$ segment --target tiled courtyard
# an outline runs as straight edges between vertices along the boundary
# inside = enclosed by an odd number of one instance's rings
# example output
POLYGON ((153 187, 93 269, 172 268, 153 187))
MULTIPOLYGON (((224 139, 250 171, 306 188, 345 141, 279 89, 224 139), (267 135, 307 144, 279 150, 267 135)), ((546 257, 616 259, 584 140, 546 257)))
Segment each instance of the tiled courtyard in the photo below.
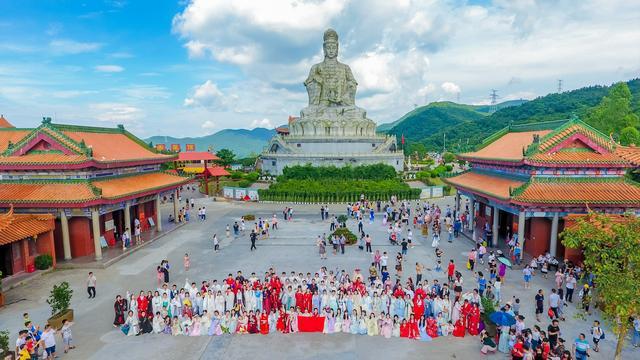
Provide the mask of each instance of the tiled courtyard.
MULTIPOLYGON (((164 335, 146 335, 138 337, 127 337, 113 327, 113 302, 116 294, 156 289, 155 270, 161 259, 168 259, 172 265, 171 282, 182 286, 187 278, 194 281, 220 279, 239 270, 261 274, 271 266, 278 271, 315 272, 322 266, 352 272, 355 267, 366 269, 372 257, 355 246, 348 247, 345 255, 329 255, 327 260, 320 260, 315 242, 316 236, 328 231, 329 223, 320 221, 319 205, 294 205, 294 220, 285 222, 281 212, 285 204, 268 204, 213 202, 209 199, 198 199, 196 206, 207 204, 207 222, 193 221, 103 270, 94 270, 98 280, 96 299, 87 299, 85 289, 86 269, 58 270, 35 279, 6 293, 9 305, 0 310, 0 327, 12 331, 11 345, 15 343, 15 334, 20 327, 23 312, 29 312, 35 323, 44 324, 49 315, 49 308, 45 301, 53 284, 65 280, 70 282, 74 290, 72 306, 75 312, 74 338, 77 348, 68 354, 59 354, 62 359, 246 359, 369 359, 380 355, 395 359, 444 358, 479 359, 479 338, 468 336, 462 339, 450 337, 436 339, 430 343, 394 338, 390 339, 344 334, 283 334, 210 337, 175 337, 164 335), (226 238, 224 228, 247 213, 269 218, 278 213, 280 228, 267 240, 259 240, 257 251, 249 252, 248 233, 238 239, 226 238), (211 238, 216 232, 221 240, 221 252, 214 253, 211 238), (191 268, 187 274, 183 269, 182 258, 186 252, 191 256, 191 268)), ((503 300, 515 295, 521 298, 523 305, 521 309, 528 327, 535 325, 533 297, 539 287, 549 291, 553 280, 534 277, 531 289, 523 290, 520 270, 509 272, 502 290, 503 300)), ((432 271, 435 256, 429 242, 415 230, 416 247, 409 249, 404 275, 415 277, 413 264, 420 260, 429 270, 424 273, 427 280, 445 279, 445 275, 432 271)), ((580 331, 588 334, 592 318, 584 320, 575 318, 576 308, 570 304, 566 321, 560 324, 562 335, 570 344, 580 331)), ((450 244, 442 240, 445 261, 452 257, 461 268, 472 242, 462 236, 450 244)), ((394 254, 400 249, 388 244, 379 216, 374 224, 365 223, 365 231, 373 235, 373 247, 394 254)), ((609 330, 600 353, 592 353, 592 359, 612 359, 614 346, 612 334, 609 330)), ((637 350, 627 347, 623 358, 640 357, 637 350)), ((466 291, 474 282, 470 272, 464 269, 466 291)), ((330 213, 345 213, 345 205, 334 205, 330 213)), ((437 200, 440 205, 453 204, 453 198, 437 200)), ((540 325, 544 329, 548 324, 545 319, 540 325)), ((504 358, 501 353, 490 357, 504 358)))

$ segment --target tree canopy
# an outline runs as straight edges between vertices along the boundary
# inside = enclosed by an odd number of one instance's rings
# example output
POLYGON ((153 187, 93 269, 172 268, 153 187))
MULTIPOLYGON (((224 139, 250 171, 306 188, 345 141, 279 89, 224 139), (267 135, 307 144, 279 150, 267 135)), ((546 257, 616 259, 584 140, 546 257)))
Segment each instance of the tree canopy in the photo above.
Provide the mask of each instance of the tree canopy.
POLYGON ((618 338, 615 359, 621 359, 620 355, 630 324, 628 320, 631 316, 640 316, 640 219, 633 214, 615 217, 591 212, 587 215, 579 218, 574 226, 567 227, 561 235, 563 243, 567 248, 583 249, 585 270, 595 276, 595 286, 596 298, 600 299, 603 304, 601 308, 603 317, 611 325, 618 338))
POLYGON ((228 149, 224 148, 216 152, 216 156, 217 156, 221 159, 216 162, 219 164, 225 166, 227 166, 233 163, 235 156, 234 152, 228 149))
POLYGON ((627 83, 621 82, 612 86, 607 96, 606 95, 598 105, 592 109, 586 118, 586 122, 607 134, 614 134, 624 146, 632 143, 637 143, 638 137, 638 126, 640 126, 640 121, 638 115, 633 113, 631 108, 632 100, 632 95, 627 83))

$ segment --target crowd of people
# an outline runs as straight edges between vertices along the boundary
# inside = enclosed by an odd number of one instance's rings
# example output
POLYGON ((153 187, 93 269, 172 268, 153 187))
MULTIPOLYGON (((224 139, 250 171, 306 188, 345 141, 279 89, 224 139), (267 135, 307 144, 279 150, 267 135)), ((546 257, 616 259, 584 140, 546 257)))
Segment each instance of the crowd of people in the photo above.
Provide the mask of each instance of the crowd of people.
POLYGON ((51 359, 58 358, 56 334, 60 334, 63 342, 63 352, 67 353, 74 348, 72 330, 73 322, 63 319, 61 329, 56 329, 48 323, 42 328, 31 321, 29 313, 23 313, 24 328, 19 330, 15 349, 16 359, 24 360, 25 359, 51 359))

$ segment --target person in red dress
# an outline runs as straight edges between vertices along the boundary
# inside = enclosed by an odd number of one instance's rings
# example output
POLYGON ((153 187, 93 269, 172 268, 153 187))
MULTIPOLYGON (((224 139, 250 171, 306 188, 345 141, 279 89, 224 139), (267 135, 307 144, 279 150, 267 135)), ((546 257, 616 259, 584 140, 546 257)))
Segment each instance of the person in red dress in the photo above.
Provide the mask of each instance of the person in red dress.
POLYGON ((298 288, 294 296, 295 297, 295 301, 296 307, 297 307, 303 310, 306 308, 304 302, 304 294, 302 291, 301 286, 298 286, 298 288))
POLYGON ((406 319, 403 319, 400 325, 400 337, 403 338, 409 338, 410 336, 410 327, 406 319))
POLYGON ((278 319, 276 325, 276 329, 281 332, 285 332, 286 328, 286 310, 285 312, 283 307, 282 309, 281 307, 278 319))
POLYGON ((138 314, 137 314, 139 319, 142 319, 143 316, 142 313, 146 313, 148 306, 148 300, 143 291, 141 291, 139 296, 137 299, 137 306, 138 314))
POLYGON ((271 313, 271 310, 274 309, 273 305, 271 302, 271 290, 270 286, 267 286, 264 291, 263 294, 263 308, 267 313, 271 313))
POLYGON ((248 332, 251 334, 255 334, 259 332, 258 325, 258 321, 256 316, 253 311, 252 309, 249 313, 248 320, 248 332))
POLYGON ((419 337, 419 332, 418 323, 414 314, 411 314, 408 322, 409 326, 409 337, 413 339, 418 339, 419 337))
POLYGON ((303 303, 304 307, 300 307, 302 311, 311 312, 312 310, 312 300, 313 294, 308 290, 310 289, 306 289, 303 295, 303 303))
POLYGON ((454 326, 453 336, 458 337, 464 337, 465 335, 465 328, 464 323, 462 319, 464 318, 460 317, 456 322, 454 326))
POLYGON ((463 323, 463 327, 466 328, 469 320, 469 316, 471 311, 471 306, 468 300, 466 299, 465 299, 461 308, 460 317, 462 319, 463 323))
POLYGON ((432 317, 428 317, 426 320, 426 329, 427 333, 431 338, 435 338, 438 337, 438 328, 436 320, 432 317))
POLYGON ((260 333, 264 335, 267 335, 269 332, 269 325, 268 316, 266 311, 263 311, 260 317, 260 333))
POLYGON ((421 318, 424 313, 424 304, 423 297, 421 294, 417 293, 414 295, 413 302, 413 313, 415 314, 415 318, 419 319, 420 318, 421 318))
POLYGON ((479 333, 480 311, 478 305, 474 305, 471 307, 468 324, 468 330, 470 335, 475 336, 479 334, 479 333))

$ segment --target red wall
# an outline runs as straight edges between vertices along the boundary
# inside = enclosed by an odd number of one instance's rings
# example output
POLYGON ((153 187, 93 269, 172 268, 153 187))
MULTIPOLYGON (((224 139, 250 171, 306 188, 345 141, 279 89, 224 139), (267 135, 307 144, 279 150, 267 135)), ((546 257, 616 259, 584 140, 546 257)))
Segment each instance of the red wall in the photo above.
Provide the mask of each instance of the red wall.
POLYGON ((91 220, 86 217, 71 217, 69 220, 69 228, 71 248, 72 258, 91 255, 95 252, 91 231, 91 220))
POLYGON ((62 237, 61 223, 59 219, 55 219, 55 227, 53 231, 53 235, 55 248, 55 253, 57 258, 60 259, 64 259, 64 253, 62 237))
POLYGON ((56 264, 56 250, 54 244, 53 232, 51 231, 39 235, 37 239, 36 245, 37 255, 46 254, 50 254, 53 259, 53 268, 56 264))
POLYGON ((544 218, 531 218, 529 222, 529 236, 525 242, 525 251, 532 256, 537 256, 545 253, 549 250, 549 246, 551 226, 551 220, 544 218))

